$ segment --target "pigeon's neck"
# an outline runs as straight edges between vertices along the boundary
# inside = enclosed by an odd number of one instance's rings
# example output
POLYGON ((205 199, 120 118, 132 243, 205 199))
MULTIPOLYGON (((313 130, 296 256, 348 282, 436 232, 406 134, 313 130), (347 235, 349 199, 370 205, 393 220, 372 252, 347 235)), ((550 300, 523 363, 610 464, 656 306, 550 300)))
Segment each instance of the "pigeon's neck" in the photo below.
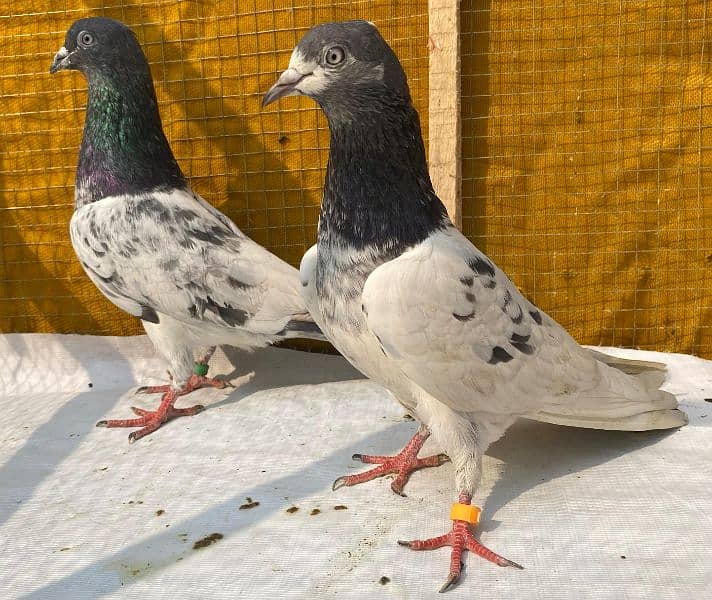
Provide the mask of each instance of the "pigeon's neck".
POLYGON ((159 188, 185 188, 186 181, 174 157, 163 132, 152 81, 149 73, 134 73, 123 78, 109 79, 95 73, 89 78, 89 91, 85 125, 75 183, 75 202, 77 207, 114 195, 138 193, 159 188))
POLYGON ((418 115, 410 102, 360 114, 358 119, 337 119, 329 116, 331 146, 320 218, 319 243, 346 245, 361 249, 375 246, 379 253, 396 254, 424 240, 432 233, 449 225, 445 208, 434 192, 428 173, 418 115))

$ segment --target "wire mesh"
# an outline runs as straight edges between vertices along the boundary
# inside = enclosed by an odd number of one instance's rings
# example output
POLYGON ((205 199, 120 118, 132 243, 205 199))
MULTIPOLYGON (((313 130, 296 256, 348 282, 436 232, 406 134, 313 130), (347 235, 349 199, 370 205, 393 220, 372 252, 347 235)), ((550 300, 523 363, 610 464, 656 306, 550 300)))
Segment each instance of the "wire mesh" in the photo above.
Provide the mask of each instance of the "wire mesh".
POLYGON ((572 332, 579 342, 693 353, 712 357, 712 156, 712 92, 707 1, 678 3, 607 1, 562 3, 551 0, 482 2, 463 0, 461 17, 463 138, 463 231, 504 269, 530 297, 572 332))
MULTIPOLYGON (((681 3, 604 1, 575 3, 465 0, 461 3, 463 231, 500 264, 530 297, 584 342, 690 352, 712 357, 712 171, 712 111, 706 1, 681 3)), ((0 93, 3 119, 0 169, 0 330, 127 334, 140 332, 139 324, 110 305, 85 277, 69 246, 67 226, 72 210, 73 178, 86 101, 85 83, 79 74, 48 76, 48 65, 73 20, 102 14, 122 20, 135 30, 151 64, 166 132, 178 159, 196 191, 231 217, 249 235, 294 265, 314 239, 329 135, 321 112, 307 99, 293 99, 262 112, 259 99, 285 65, 296 41, 313 23, 363 17, 375 22, 395 48, 406 69, 427 140, 428 54, 426 1, 204 1, 86 2, 66 0, 59 5, 33 0, 18 7, 0 6, 0 93)))
POLYGON ((427 134, 427 2, 368 0, 319 2, 306 0, 133 1, 84 2, 73 0, 55 3, 33 0, 20 3, 3 3, 0 12, 0 89, 2 121, 0 159, 0 332, 37 331, 106 334, 139 334, 140 323, 112 306, 84 275, 71 247, 67 228, 73 205, 73 182, 86 105, 86 84, 79 73, 49 76, 49 65, 73 20, 89 16, 108 16, 123 21, 135 31, 152 68, 164 128, 176 156, 194 190, 233 219, 252 238, 295 266, 315 238, 324 169, 328 153, 328 126, 314 102, 294 97, 264 111, 260 107, 261 97, 286 66, 295 43, 312 25, 325 21, 364 18, 375 22, 402 59, 427 134))

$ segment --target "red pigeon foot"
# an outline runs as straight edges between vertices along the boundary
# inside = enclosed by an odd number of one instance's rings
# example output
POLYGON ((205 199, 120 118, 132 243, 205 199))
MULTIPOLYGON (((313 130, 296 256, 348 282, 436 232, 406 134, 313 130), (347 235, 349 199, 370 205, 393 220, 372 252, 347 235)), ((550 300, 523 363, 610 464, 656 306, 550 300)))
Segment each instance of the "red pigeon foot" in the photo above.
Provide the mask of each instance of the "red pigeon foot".
POLYGON ((132 432, 129 436, 129 442, 132 443, 158 429, 167 421, 178 417, 195 415, 205 409, 203 405, 196 405, 186 408, 177 408, 173 406, 179 396, 189 393, 192 389, 186 390, 188 386, 182 390, 176 391, 171 389, 163 395, 160 406, 154 412, 135 407, 130 408, 140 417, 132 419, 116 419, 99 421, 95 426, 100 427, 141 427, 138 431, 132 432))
POLYGON ((460 577, 462 566, 462 554, 465 549, 475 553, 489 561, 503 567, 513 567, 519 569, 524 568, 520 565, 495 553, 480 543, 474 536, 470 527, 471 523, 476 525, 479 520, 479 508, 470 506, 470 494, 461 493, 458 504, 453 505, 453 511, 451 517, 456 516, 456 507, 465 514, 461 514, 468 520, 453 519, 452 530, 444 535, 424 540, 403 541, 399 540, 398 544, 414 550, 432 550, 446 546, 452 546, 449 577, 438 592, 442 593, 455 586, 460 577), (471 509, 472 516, 468 515, 467 509, 471 509), (458 508, 462 506, 464 510, 458 508))
POLYGON ((333 491, 345 486, 353 486, 395 472, 396 476, 391 485, 391 489, 398 495, 405 496, 402 490, 412 472, 427 467, 437 467, 450 460, 444 453, 423 458, 418 458, 417 454, 430 434, 427 430, 419 430, 403 449, 396 456, 379 456, 355 454, 351 458, 369 464, 376 464, 380 466, 356 475, 337 477, 332 486, 333 491))

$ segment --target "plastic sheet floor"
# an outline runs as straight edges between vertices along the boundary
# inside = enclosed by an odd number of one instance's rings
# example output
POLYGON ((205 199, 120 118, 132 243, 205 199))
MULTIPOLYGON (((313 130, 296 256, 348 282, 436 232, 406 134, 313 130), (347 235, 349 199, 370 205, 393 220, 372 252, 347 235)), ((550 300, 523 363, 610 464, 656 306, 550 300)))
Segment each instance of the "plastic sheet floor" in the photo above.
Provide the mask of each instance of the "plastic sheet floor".
MULTIPOLYGON (((95 428, 98 419, 130 416, 129 405, 155 407, 157 396, 134 396, 135 385, 165 380, 165 368, 147 339, 36 335, 0 335, 0 597, 37 599, 132 598, 210 599, 315 598, 434 598, 448 571, 449 549, 417 553, 397 545, 395 540, 434 536, 447 531, 449 506, 455 497, 451 464, 413 474, 404 498, 392 494, 387 478, 332 493, 333 479, 364 467, 350 460, 353 452, 390 453, 399 449, 416 429, 382 387, 363 379, 340 357, 272 348, 249 354, 228 349, 215 355, 211 373, 226 375, 238 387, 227 390, 200 390, 178 404, 206 403, 207 410, 197 416, 174 420, 152 435, 129 446, 126 430, 95 428)), ((479 536, 487 545, 525 566, 523 571, 500 568, 469 554, 461 583, 446 598, 526 599, 541 598, 712 598, 712 403, 712 363, 687 356, 619 350, 620 355, 667 361, 671 367, 666 388, 677 395, 691 424, 672 432, 628 433, 581 430, 521 420, 491 449, 485 459, 483 483, 475 499, 485 507, 479 536)), ((424 450, 438 451, 431 439, 424 450)))

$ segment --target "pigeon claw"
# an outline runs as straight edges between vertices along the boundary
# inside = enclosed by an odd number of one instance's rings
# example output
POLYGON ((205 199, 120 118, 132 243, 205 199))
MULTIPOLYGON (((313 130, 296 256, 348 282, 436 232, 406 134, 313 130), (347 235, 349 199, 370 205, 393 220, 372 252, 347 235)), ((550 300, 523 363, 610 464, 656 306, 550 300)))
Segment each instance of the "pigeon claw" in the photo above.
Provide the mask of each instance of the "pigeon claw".
POLYGON ((443 586, 439 589, 439 593, 445 593, 450 589, 455 587, 458 582, 460 578, 460 571, 455 573, 450 573, 443 586))
POLYGON ((346 477, 344 476, 338 478, 333 482, 332 487, 332 491, 335 491, 347 485, 345 482, 346 477))

